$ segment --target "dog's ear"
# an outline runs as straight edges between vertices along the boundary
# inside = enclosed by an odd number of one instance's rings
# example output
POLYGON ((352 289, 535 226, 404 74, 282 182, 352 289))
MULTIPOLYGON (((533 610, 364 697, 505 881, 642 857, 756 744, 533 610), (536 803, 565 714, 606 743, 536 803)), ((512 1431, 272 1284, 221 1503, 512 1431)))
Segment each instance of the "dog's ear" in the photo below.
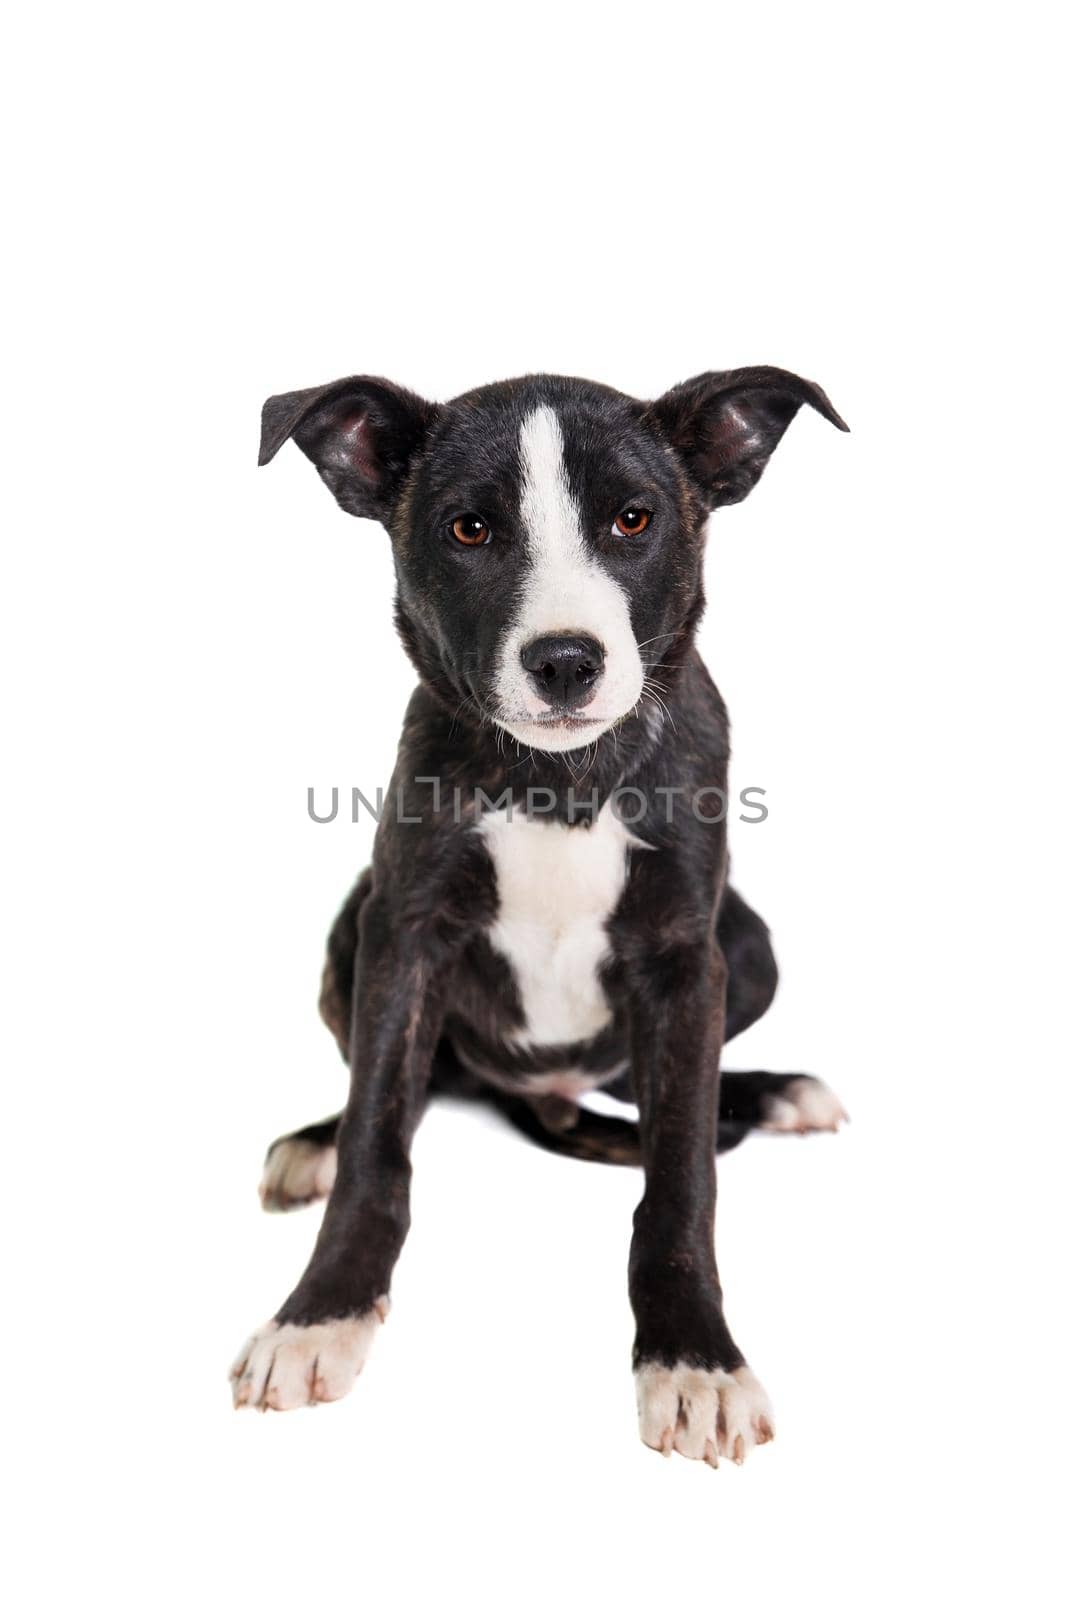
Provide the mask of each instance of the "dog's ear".
POLYGON ((384 520, 392 510, 412 458, 421 447, 439 407, 384 379, 358 376, 339 380, 321 387, 273 396, 263 405, 259 465, 267 465, 290 435, 314 464, 343 509, 356 516, 384 520))
POLYGON ((653 403, 648 414, 683 459, 691 475, 715 507, 742 501, 758 481, 769 459, 801 405, 807 403, 843 431, 849 430, 820 387, 781 369, 763 366, 702 374, 675 387, 653 403))

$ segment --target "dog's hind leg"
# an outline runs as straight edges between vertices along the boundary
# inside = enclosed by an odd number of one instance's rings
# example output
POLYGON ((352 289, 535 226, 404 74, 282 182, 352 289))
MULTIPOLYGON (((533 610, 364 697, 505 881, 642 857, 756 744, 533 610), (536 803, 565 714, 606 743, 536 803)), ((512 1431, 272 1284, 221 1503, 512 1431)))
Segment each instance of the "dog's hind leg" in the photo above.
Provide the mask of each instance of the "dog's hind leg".
MULTIPOLYGON (((819 1079, 803 1074, 723 1071, 720 1075, 718 1150, 729 1149, 753 1131, 788 1132, 835 1131, 848 1117, 838 1098, 819 1079)), ((777 988, 778 974, 768 927, 729 884, 723 895, 715 932, 728 967, 725 1037, 727 1041, 746 1029, 768 1010, 777 988)))
POLYGON ((716 925, 716 937, 727 964, 727 1007, 724 1039, 729 1040, 748 1028, 766 1012, 774 997, 778 982, 778 971, 767 926, 729 883, 723 893, 716 925))
MULTIPOLYGON (((729 883, 723 893, 716 924, 716 937, 727 966, 727 1007, 724 1038, 728 1041, 749 1027, 765 1013, 774 997, 779 979, 768 927, 729 883)), ((604 1085, 604 1092, 620 1100, 632 1102, 636 1099, 631 1070, 627 1067, 618 1078, 604 1085)), ((727 1113, 720 1106, 720 1116, 727 1113)))
MULTIPOLYGON (((301 1207, 329 1196, 336 1171, 336 1142, 341 1113, 275 1139, 268 1148, 258 1191, 265 1211, 284 1211, 301 1207)), ((351 1029, 353 984, 360 910, 371 889, 371 872, 367 868, 360 876, 338 914, 329 935, 319 998, 320 1015, 335 1039, 347 1065, 351 1029)))
MULTIPOLYGON (((336 1174, 336 1146, 341 1117, 341 1113, 274 1139, 267 1151, 258 1193, 264 1209, 273 1212, 292 1210, 328 1197, 336 1174)), ((360 910, 372 887, 370 868, 363 871, 337 916, 329 935, 319 998, 319 1013, 335 1040, 347 1067, 352 1024, 352 1002, 360 910)), ((429 1089, 430 1095, 446 1089, 454 1093, 469 1092, 470 1080, 442 1040, 434 1060, 429 1089)))
POLYGON ((328 936, 326 958, 320 987, 319 1010, 322 1019, 333 1036, 347 1067, 351 1043, 352 1021, 352 1002, 356 956, 359 938, 358 927, 359 914, 372 888, 371 870, 367 867, 361 874, 338 914, 328 936))

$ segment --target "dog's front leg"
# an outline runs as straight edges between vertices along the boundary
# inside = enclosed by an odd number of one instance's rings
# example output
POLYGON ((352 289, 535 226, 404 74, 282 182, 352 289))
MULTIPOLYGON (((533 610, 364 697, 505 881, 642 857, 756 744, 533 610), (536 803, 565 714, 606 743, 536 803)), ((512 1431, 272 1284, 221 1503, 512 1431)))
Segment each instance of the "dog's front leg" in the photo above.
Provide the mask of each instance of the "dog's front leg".
POLYGON ((636 1322, 634 1359, 641 1437, 646 1444, 669 1455, 672 1449, 717 1467, 721 1455, 740 1463, 750 1449, 772 1437, 770 1404, 727 1329, 714 1253, 715 1151, 719 1065, 725 1017, 726 967, 714 942, 711 949, 699 943, 661 954, 641 972, 632 1009, 633 1060, 638 1089, 646 1189, 635 1214, 630 1266, 630 1291, 636 1322))
POLYGON ((337 1174, 311 1260, 301 1280, 272 1321, 251 1338, 231 1372, 235 1404, 280 1410, 341 1397, 350 1387, 364 1364, 375 1330, 386 1314, 392 1272, 409 1226, 410 1144, 424 1103, 431 1064, 440 1029, 442 1005, 431 941, 401 936, 383 899, 373 895, 363 908, 355 985, 351 1085, 348 1105, 339 1131, 337 1174))

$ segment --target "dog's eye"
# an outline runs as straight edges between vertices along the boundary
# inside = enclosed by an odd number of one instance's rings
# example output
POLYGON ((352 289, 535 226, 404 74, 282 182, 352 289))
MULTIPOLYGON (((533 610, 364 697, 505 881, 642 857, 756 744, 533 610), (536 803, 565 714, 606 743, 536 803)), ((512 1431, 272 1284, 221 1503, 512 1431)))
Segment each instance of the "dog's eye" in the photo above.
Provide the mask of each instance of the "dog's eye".
POLYGON ((630 539, 645 532, 649 525, 652 517, 651 511, 646 508, 638 507, 631 507, 619 514, 615 519, 613 526, 613 534, 630 539))
POLYGON ((465 546, 480 546, 486 544, 491 539, 491 531, 481 518, 472 513, 460 516, 454 519, 451 525, 451 532, 456 541, 465 546))

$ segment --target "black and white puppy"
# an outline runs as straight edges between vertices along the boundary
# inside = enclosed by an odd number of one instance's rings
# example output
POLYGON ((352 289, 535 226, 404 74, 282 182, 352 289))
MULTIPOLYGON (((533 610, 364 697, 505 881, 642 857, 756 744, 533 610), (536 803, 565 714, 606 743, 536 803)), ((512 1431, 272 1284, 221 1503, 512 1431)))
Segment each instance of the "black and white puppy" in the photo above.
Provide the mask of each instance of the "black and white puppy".
POLYGON ((436 405, 379 378, 356 377, 268 399, 263 412, 261 464, 292 436, 348 513, 384 523, 394 544, 398 632, 419 673, 369 868, 357 883, 330 936, 320 1007, 351 1070, 346 1112, 272 1145, 261 1192, 271 1210, 330 1196, 312 1258, 297 1288, 245 1347, 232 1372, 235 1404, 280 1409, 339 1398, 352 1386, 387 1308, 391 1275, 408 1228, 411 1141, 429 1093, 441 1088, 484 1094, 541 1144, 590 1160, 644 1164, 646 1189, 634 1217, 630 1273, 640 1437, 652 1447, 716 1464, 722 1455, 738 1462, 772 1435, 771 1406, 726 1325, 714 1252, 715 1155, 753 1130, 835 1129, 845 1113, 834 1096, 812 1077, 719 1072, 720 1047, 768 1008, 778 979, 766 926, 728 884, 724 812, 728 753, 727 713, 693 643, 703 604, 702 562, 708 513, 747 496, 802 403, 846 428, 820 387, 775 368, 705 373, 649 404, 590 382, 544 375, 498 383, 436 405), (595 1114, 578 1098, 592 1086, 637 1102, 638 1122, 595 1114))

